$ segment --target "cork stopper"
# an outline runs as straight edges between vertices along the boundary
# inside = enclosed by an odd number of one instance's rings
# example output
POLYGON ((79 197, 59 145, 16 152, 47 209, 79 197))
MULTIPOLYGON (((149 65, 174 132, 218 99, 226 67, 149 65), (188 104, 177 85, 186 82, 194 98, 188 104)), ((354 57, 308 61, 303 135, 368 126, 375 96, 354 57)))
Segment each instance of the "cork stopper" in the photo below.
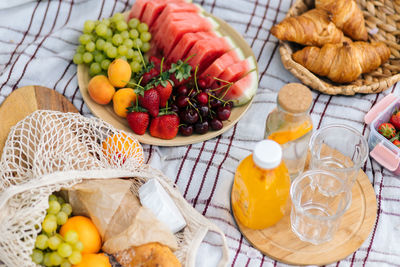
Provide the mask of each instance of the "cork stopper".
POLYGON ((285 110, 291 113, 302 113, 306 112, 309 108, 312 102, 312 94, 310 90, 305 86, 301 84, 297 83, 289 83, 281 88, 278 94, 278 104, 285 110))

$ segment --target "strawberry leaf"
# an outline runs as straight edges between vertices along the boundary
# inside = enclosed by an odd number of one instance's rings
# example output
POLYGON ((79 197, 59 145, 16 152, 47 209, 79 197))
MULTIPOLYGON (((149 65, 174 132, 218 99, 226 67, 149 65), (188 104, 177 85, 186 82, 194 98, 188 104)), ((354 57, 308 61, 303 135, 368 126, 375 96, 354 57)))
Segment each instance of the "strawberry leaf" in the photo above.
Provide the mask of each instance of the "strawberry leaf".
POLYGON ((172 62, 171 67, 168 72, 171 74, 175 74, 175 78, 179 81, 181 82, 183 80, 187 79, 191 77, 191 71, 192 67, 187 63, 182 61, 183 60, 179 60, 175 63, 173 63, 172 62))

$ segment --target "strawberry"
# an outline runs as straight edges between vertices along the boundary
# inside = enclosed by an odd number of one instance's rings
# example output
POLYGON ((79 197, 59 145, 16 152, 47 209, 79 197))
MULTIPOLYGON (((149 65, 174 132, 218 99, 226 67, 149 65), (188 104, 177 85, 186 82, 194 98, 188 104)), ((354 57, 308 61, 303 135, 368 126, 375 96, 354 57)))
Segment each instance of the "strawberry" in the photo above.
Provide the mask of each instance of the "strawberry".
POLYGON ((142 107, 147 109, 149 113, 152 117, 157 117, 159 113, 160 97, 158 91, 153 88, 144 91, 143 95, 139 95, 139 102, 142 107))
POLYGON ((390 123, 382 123, 378 128, 378 132, 382 134, 382 135, 388 139, 389 139, 393 138, 396 134, 396 130, 394 126, 390 123))
POLYGON ((158 86, 157 84, 156 88, 155 88, 159 94, 160 98, 160 107, 165 108, 168 101, 172 92, 172 86, 171 82, 167 81, 165 83, 161 82, 158 86), (163 85, 165 84, 166 86, 163 85))
POLYGON ((398 139, 394 139, 396 140, 392 141, 393 144, 400 148, 400 141, 398 139))
POLYGON ((179 126, 179 117, 175 114, 165 114, 167 115, 163 115, 153 118, 150 124, 150 135, 163 139, 171 139, 175 137, 177 135, 179 126))
POLYGON ((150 121, 149 115, 146 110, 140 107, 136 106, 137 107, 132 107, 128 108, 127 120, 130 127, 136 134, 142 135, 145 133, 150 121))
POLYGON ((394 127, 398 130, 400 130, 400 114, 399 109, 396 109, 393 113, 390 119, 390 123, 393 124, 394 127))

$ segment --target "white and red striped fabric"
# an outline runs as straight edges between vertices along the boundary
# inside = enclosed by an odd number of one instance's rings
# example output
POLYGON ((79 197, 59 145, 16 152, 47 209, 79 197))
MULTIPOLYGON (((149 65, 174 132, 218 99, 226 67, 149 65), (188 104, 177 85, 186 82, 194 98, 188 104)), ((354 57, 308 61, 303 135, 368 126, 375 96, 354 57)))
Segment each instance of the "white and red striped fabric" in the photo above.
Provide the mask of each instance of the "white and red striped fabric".
MULTIPOLYGON (((250 153, 255 142, 263 138, 266 115, 274 108, 277 91, 286 83, 297 81, 281 64, 277 39, 270 34, 269 30, 274 23, 281 21, 294 0, 194 0, 208 11, 228 22, 241 33, 252 47, 258 61, 260 73, 260 84, 254 101, 250 109, 237 125, 223 135, 205 142, 181 147, 167 148, 145 145, 147 159, 150 164, 160 169, 176 183, 183 195, 196 209, 218 225, 226 235, 230 250, 230 266, 285 266, 263 255, 249 245, 235 226, 230 210, 229 196, 235 170, 240 160, 250 153)), ((56 90, 65 96, 86 116, 92 116, 84 103, 77 84, 76 67, 71 61, 85 19, 97 19, 110 16, 114 13, 128 10, 135 0, 38 0, 3 1, 0 6, 0 104, 14 89, 28 85, 42 85, 56 90)), ((400 266, 400 179, 387 171, 369 158, 363 167, 376 191, 378 208, 377 221, 369 237, 355 253, 331 266, 400 266)), ((352 125, 367 137, 370 131, 363 121, 363 117, 375 103, 391 91, 400 95, 400 86, 395 86, 378 95, 357 95, 352 97, 324 95, 313 91, 314 100, 311 111, 311 115, 316 128, 332 123, 342 123, 352 125)), ((210 238, 202 247, 202 258, 206 259, 214 257, 206 255, 215 245, 210 238)))

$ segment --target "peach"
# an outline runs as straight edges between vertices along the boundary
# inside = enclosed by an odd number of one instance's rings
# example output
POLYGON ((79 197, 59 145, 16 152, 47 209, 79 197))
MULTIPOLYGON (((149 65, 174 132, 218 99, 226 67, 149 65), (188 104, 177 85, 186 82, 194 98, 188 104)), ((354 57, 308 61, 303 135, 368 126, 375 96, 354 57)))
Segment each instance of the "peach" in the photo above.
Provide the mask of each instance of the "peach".
POLYGON ((88 86, 88 92, 90 96, 96 103, 105 105, 109 103, 112 99, 114 95, 115 91, 115 89, 106 76, 102 75, 97 75, 90 80, 88 86))
POLYGON ((118 90, 117 91, 113 97, 113 107, 114 111, 118 116, 126 118, 127 116, 127 108, 131 106, 132 106, 132 102, 134 105, 137 97, 137 96, 133 89, 131 88, 123 88, 118 90))
POLYGON ((129 81, 132 73, 131 68, 128 62, 122 59, 116 59, 109 65, 108 70, 108 77, 111 84, 116 87, 125 87, 126 85, 129 81))

